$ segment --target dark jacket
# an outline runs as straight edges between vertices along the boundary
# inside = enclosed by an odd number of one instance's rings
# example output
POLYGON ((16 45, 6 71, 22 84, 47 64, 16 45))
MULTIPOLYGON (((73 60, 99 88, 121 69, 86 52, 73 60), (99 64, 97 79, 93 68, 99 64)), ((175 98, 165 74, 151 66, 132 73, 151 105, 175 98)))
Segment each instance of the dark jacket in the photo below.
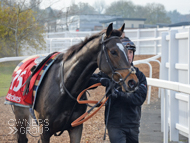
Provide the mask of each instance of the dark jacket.
MULTIPOLYGON (((110 101, 110 107, 108 122, 108 126, 121 127, 130 127, 128 128, 138 127, 140 126, 141 110, 141 106, 144 102, 146 100, 147 92, 147 83, 145 75, 137 68, 135 66, 136 71, 136 75, 139 81, 138 89, 134 92, 133 93, 123 92, 120 88, 119 92, 119 96, 115 97, 116 96, 109 96, 111 97, 106 105, 105 114, 105 119, 106 119, 108 111, 108 107, 110 101)), ((99 81, 97 80, 102 77, 108 77, 107 75, 100 73, 99 72, 96 76, 94 75, 92 76, 91 83, 91 85, 93 80, 94 82, 93 84, 99 81)))

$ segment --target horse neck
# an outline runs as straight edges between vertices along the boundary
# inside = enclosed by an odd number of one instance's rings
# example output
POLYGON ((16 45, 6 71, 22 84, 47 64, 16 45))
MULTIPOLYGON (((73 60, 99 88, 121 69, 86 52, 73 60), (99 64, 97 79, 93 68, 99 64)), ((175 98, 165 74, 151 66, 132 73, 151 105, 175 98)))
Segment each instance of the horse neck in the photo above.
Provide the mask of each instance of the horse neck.
POLYGON ((79 52, 75 54, 72 58, 65 62, 64 67, 64 78, 65 84, 68 89, 73 94, 78 94, 81 90, 82 89, 86 88, 86 85, 90 77, 97 67, 97 57, 101 47, 99 43, 100 39, 98 38, 95 39, 87 43, 79 52))

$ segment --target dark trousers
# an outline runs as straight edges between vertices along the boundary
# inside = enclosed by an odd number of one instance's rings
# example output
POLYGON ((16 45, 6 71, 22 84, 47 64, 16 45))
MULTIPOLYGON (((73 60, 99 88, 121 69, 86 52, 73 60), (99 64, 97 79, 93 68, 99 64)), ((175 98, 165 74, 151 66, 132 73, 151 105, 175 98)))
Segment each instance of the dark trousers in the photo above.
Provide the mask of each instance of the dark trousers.
POLYGON ((113 127, 108 125, 108 132, 109 138, 111 143, 139 143, 138 138, 139 140, 139 128, 129 128, 117 127, 113 127))

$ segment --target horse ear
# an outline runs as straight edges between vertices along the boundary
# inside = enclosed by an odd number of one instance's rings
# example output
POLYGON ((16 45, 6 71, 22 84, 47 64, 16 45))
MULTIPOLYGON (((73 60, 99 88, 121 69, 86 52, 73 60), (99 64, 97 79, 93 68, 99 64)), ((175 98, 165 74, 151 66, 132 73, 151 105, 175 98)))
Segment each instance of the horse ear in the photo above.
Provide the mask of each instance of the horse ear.
POLYGON ((113 23, 109 24, 109 25, 106 32, 106 36, 109 37, 111 35, 113 28, 113 23))
POLYGON ((119 31, 123 32, 125 28, 125 22, 122 27, 118 29, 119 31))

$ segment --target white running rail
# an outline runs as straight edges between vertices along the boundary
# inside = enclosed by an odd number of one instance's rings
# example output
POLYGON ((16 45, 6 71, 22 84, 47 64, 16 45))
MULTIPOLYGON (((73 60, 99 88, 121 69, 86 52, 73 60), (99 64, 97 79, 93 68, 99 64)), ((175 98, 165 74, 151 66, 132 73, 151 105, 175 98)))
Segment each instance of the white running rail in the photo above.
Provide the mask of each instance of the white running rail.
MULTIPOLYGON (((31 56, 20 56, 18 57, 8 57, 0 58, 0 63, 5 62, 16 61, 20 61, 25 59, 31 56)), ((45 56, 49 54, 50 53, 46 53, 44 54, 36 54, 40 56, 45 56)), ((34 56, 33 54, 32 56, 34 56)))
MULTIPOLYGON (((161 53, 159 53, 159 54, 150 58, 142 60, 134 61, 133 63, 134 65, 143 64, 147 64, 148 65, 150 70, 149 71, 149 78, 152 78, 152 67, 150 63, 148 62, 155 61, 153 62, 158 62, 159 64, 159 69, 160 67, 160 61, 159 60, 155 60, 161 57, 161 53)), ((148 85, 149 88, 148 93, 148 97, 147 104, 150 104, 151 92, 151 87, 152 86, 148 85)), ((159 93, 158 94, 160 98, 160 88, 159 90, 159 93)))
MULTIPOLYGON (((162 88, 164 94, 163 98, 164 98, 164 130, 164 134, 163 139, 164 143, 168 143, 168 129, 169 119, 168 121, 169 113, 169 101, 168 97, 167 90, 172 90, 178 92, 189 94, 190 94, 190 85, 184 84, 178 82, 174 82, 170 81, 157 79, 151 78, 147 78, 148 85, 154 86, 157 87, 162 88)), ((180 125, 179 123, 175 123, 175 128, 187 133, 188 135, 190 130, 190 97, 189 95, 187 99, 186 99, 188 103, 188 123, 189 125, 187 126, 180 125)), ((190 138, 190 135, 187 137, 190 138)), ((184 98, 183 100, 185 100, 184 98)), ((171 102, 170 104, 172 104, 171 102)), ((190 143, 190 141, 188 142, 190 143)))

